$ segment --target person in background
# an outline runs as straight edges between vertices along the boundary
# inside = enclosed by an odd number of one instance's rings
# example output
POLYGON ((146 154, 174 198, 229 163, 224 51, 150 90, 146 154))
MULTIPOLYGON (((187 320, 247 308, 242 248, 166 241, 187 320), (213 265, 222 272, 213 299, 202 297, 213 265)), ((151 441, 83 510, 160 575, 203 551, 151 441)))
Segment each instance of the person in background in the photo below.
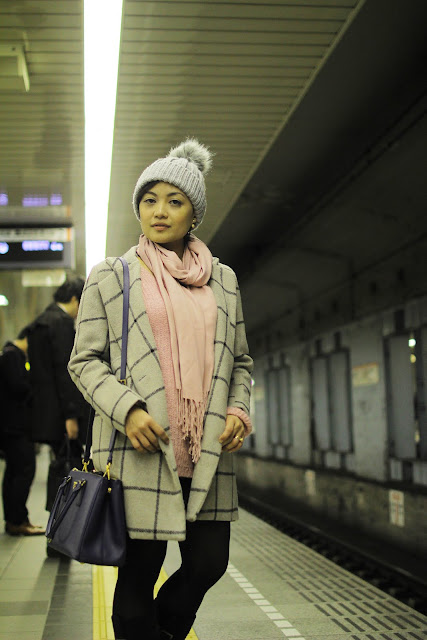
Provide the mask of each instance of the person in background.
POLYGON ((30 369, 30 378, 33 394, 32 429, 32 438, 34 442, 50 444, 56 457, 63 444, 65 435, 71 440, 76 440, 84 423, 85 405, 82 395, 78 392, 69 375, 67 368, 75 337, 75 324, 84 283, 84 278, 76 276, 67 279, 54 293, 54 300, 29 326, 28 337, 30 369))
POLYGON ((113 604, 113 622, 116 639, 137 640, 185 640, 206 592, 222 577, 228 565, 230 522, 238 518, 237 491, 233 460, 251 429, 249 406, 252 360, 248 354, 238 283, 234 272, 214 258, 206 245, 191 232, 201 223, 206 210, 205 175, 211 163, 210 150, 191 138, 145 169, 137 182, 132 203, 142 231, 139 242, 123 256, 129 264, 130 290, 126 387, 119 383, 123 293, 123 268, 119 258, 109 258, 93 268, 87 282, 80 307, 75 344, 69 367, 73 379, 95 410, 93 460, 96 470, 105 470, 112 428, 118 431, 111 472, 123 481, 128 537, 126 563, 119 569, 113 604), (154 602, 153 589, 165 556, 168 540, 179 540, 182 564, 161 588, 154 602))
POLYGON ((5 461, 5 468, 2 485, 2 498, 6 533, 13 536, 20 535, 31 536, 44 534, 45 529, 30 523, 26 504, 35 472, 36 465, 34 444, 30 438, 31 416, 31 392, 27 356, 28 348, 27 329, 23 329, 15 340, 6 342, 0 355, 0 392, 2 412, 1 425, 1 447, 4 453, 5 461))

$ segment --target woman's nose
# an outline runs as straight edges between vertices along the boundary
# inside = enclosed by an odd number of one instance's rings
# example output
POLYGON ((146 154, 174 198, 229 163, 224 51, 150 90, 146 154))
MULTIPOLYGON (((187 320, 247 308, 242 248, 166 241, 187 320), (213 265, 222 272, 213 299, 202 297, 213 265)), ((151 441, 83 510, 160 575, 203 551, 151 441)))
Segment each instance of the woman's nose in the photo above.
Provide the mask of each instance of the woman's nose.
POLYGON ((156 205, 154 216, 157 217, 161 218, 166 217, 167 213, 166 210, 166 203, 161 201, 158 201, 156 205))

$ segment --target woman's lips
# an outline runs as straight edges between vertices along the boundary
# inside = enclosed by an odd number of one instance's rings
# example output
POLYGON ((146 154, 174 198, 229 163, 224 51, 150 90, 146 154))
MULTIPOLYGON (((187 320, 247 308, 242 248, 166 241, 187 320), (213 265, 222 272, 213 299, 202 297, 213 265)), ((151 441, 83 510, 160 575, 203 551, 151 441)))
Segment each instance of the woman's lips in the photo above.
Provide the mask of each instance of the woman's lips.
POLYGON ((169 228, 169 226, 167 225, 154 225, 151 227, 159 231, 165 230, 169 228))

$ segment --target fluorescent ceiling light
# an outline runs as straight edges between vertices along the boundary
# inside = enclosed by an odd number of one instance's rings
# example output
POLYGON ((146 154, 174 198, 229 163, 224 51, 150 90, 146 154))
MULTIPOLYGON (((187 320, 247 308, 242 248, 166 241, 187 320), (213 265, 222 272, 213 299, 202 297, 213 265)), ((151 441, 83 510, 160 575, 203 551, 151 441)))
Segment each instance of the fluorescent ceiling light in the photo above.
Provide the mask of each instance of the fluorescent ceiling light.
POLYGON ((85 105, 85 226, 86 248, 86 272, 88 273, 93 266, 105 258, 109 194, 115 111, 122 10, 122 0, 84 0, 84 83, 85 105))

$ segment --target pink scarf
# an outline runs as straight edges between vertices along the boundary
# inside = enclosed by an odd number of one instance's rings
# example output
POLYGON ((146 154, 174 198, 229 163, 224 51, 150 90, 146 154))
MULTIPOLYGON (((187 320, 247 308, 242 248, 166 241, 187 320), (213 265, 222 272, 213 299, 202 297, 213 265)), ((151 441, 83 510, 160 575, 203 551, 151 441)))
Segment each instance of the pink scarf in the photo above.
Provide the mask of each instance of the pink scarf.
POLYGON ((141 234, 137 251, 140 257, 150 269, 155 277, 166 308, 170 332, 172 356, 176 387, 178 392, 178 425, 181 429, 184 437, 189 443, 189 450, 194 463, 200 458, 204 416, 214 368, 214 340, 216 331, 217 307, 213 292, 207 284, 211 276, 212 266, 212 255, 207 246, 192 234, 181 261, 177 254, 155 243, 141 234))

